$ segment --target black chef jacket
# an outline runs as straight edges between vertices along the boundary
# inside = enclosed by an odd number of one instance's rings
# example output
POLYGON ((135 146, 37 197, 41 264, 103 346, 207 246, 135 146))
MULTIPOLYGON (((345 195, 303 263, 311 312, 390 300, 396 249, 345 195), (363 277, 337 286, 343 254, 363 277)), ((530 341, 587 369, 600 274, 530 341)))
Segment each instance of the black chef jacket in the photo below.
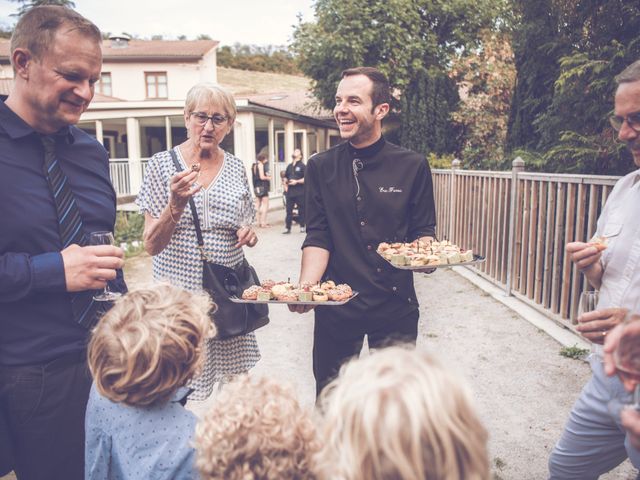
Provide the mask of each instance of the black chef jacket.
POLYGON ((347 142, 315 155, 309 160, 305 177, 307 234, 302 248, 313 246, 329 250, 330 258, 325 277, 339 283, 347 283, 360 294, 343 306, 316 307, 316 320, 330 322, 328 326, 338 334, 372 330, 418 309, 412 272, 394 268, 375 252, 381 241, 412 241, 423 236, 435 235, 436 220, 431 172, 424 156, 390 143, 382 139, 363 149, 356 149, 347 142))
MULTIPOLYGON (((300 160, 294 164, 292 163, 287 166, 285 173, 285 178, 288 180, 299 180, 305 178, 305 174, 306 166, 302 160, 300 160)), ((304 184, 297 184, 293 185, 288 186, 287 194, 291 197, 300 196, 304 195, 304 184)))

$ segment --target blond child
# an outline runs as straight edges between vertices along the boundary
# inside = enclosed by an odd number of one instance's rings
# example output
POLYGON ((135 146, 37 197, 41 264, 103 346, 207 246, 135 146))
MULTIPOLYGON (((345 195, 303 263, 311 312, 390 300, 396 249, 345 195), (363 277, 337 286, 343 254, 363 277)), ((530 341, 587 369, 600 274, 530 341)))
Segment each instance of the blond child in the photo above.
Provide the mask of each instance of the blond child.
POLYGON ((238 480, 314 480, 312 458, 319 448, 311 412, 300 406, 291 387, 267 378, 252 379, 247 376, 241 376, 225 386, 215 400, 213 406, 196 428, 197 466, 203 479, 238 480))
POLYGON ((320 399, 324 417, 323 439, 326 443, 319 457, 320 478, 342 480, 486 480, 490 479, 488 457, 486 448, 487 434, 472 407, 471 399, 462 381, 451 374, 425 352, 398 347, 374 351, 370 356, 354 360, 343 367, 338 378, 323 391, 320 399))
POLYGON ((197 418, 180 403, 189 392, 184 386, 198 371, 203 360, 202 350, 205 338, 215 334, 208 313, 212 305, 208 296, 194 294, 169 285, 157 285, 151 288, 133 291, 121 298, 99 323, 93 332, 88 351, 90 369, 94 379, 87 408, 85 423, 85 479, 162 479, 197 478, 194 463, 195 454, 191 444, 197 418))

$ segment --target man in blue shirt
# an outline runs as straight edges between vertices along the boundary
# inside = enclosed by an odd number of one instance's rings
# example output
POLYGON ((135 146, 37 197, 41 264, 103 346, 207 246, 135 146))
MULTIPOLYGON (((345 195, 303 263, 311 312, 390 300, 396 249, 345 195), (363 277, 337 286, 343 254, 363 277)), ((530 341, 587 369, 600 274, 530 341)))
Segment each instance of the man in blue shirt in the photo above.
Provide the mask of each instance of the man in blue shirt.
POLYGON ((91 290, 104 288, 107 281, 115 279, 123 263, 123 251, 113 246, 82 246, 69 240, 97 231, 112 231, 115 221, 115 193, 109 180, 107 152, 95 140, 74 126, 91 101, 101 68, 101 35, 96 26, 72 10, 63 7, 48 6, 33 8, 20 19, 11 38, 11 57, 15 78, 13 90, 4 103, 0 102, 0 290, 0 437, 8 438, 13 450, 13 467, 19 479, 83 478, 84 415, 91 382, 86 365, 86 346, 90 328, 97 320, 99 314, 91 300, 91 290), (66 230, 68 217, 73 217, 73 236, 66 230), (64 205, 59 193, 64 192, 64 205))

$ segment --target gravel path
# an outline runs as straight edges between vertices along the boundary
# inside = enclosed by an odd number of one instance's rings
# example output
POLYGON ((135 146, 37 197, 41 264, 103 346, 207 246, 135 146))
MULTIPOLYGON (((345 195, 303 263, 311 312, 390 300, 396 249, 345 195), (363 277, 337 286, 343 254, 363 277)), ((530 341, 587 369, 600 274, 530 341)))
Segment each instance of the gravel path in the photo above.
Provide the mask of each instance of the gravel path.
MULTIPOLYGON (((465 376, 471 384, 480 414, 490 434, 490 455, 496 479, 533 480, 546 478, 548 456, 561 431, 572 404, 590 375, 588 364, 559 356, 560 345, 543 331, 535 327, 462 277, 450 270, 440 270, 429 276, 416 275, 416 287, 421 306, 421 319, 418 346, 432 352, 451 368, 465 376)), ((314 400, 314 388, 311 364, 313 314, 292 314, 283 306, 272 306, 271 311, 271 325, 256 332, 263 357, 252 373, 270 375, 297 385, 301 401, 310 405, 314 400)), ((300 247, 304 237, 295 226, 291 235, 281 235, 283 212, 270 213, 272 228, 259 230, 260 240, 255 249, 247 249, 247 256, 262 278, 297 280, 299 271, 300 247)), ((150 262, 148 257, 142 256, 127 261, 126 274, 130 286, 146 282, 150 279, 150 262)), ((634 469, 627 462, 601 479, 635 479, 634 469)), ((190 407, 199 414, 206 409, 206 403, 191 402, 190 407)))

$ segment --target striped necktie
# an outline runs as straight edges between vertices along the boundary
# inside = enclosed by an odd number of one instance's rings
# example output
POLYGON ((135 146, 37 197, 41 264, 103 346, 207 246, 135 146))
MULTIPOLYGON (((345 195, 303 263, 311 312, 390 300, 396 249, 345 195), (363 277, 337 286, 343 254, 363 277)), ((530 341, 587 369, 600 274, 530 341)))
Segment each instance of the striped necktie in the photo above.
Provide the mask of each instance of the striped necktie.
MULTIPOLYGON (((85 236, 81 216, 74 195, 68 182, 68 178, 62 170, 55 151, 55 138, 51 136, 40 136, 45 150, 44 165, 44 174, 48 183, 54 199, 58 217, 58 223, 60 238, 64 249, 72 244, 85 245, 85 236)), ((102 307, 93 298, 93 290, 70 293, 71 303, 74 320, 89 329, 95 324, 102 307)))

